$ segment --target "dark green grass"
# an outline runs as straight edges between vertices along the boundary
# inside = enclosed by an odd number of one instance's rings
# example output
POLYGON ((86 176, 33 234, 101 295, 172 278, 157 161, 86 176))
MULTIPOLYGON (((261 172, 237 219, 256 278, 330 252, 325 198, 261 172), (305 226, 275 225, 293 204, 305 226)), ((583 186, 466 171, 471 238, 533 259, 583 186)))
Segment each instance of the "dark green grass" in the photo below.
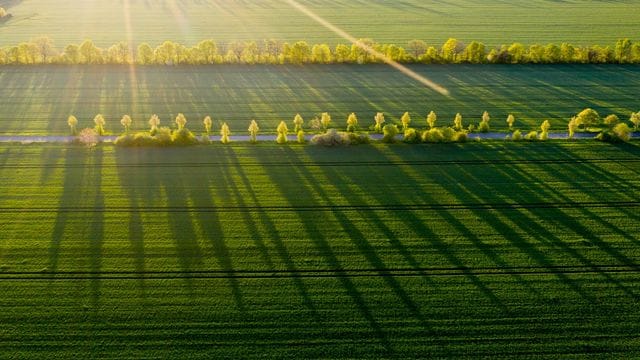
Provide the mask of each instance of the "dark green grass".
MULTIPOLYGON (((482 41, 489 45, 517 42, 525 43, 572 42, 576 44, 611 44, 621 37, 637 37, 640 29, 635 17, 640 10, 638 3, 632 0, 616 1, 558 1, 538 0, 490 1, 468 0, 436 1, 413 0, 395 1, 370 0, 362 1, 339 0, 323 1, 298 0, 312 11, 357 37, 372 38, 378 41, 404 45, 408 40, 421 39, 433 45, 440 45, 450 37, 455 37, 468 43, 473 40, 482 41)), ((2 0, 0 6, 6 6, 15 17, 0 26, 0 46, 12 45, 46 34, 61 46, 91 38, 101 46, 109 46, 119 41, 146 42, 156 45, 168 39, 190 45, 206 38, 213 38, 222 43, 270 38, 286 41, 306 40, 310 42, 335 44, 344 40, 294 9, 286 1, 266 0, 257 1, 231 0, 131 1, 127 3, 101 0, 84 0, 80 3, 39 0, 20 1, 2 0)))
POLYGON ((512 112, 516 117, 516 127, 526 131, 537 128, 545 118, 551 121, 553 131, 566 131, 566 125, 570 117, 586 107, 593 107, 604 115, 615 112, 625 121, 631 112, 640 110, 636 94, 640 81, 640 67, 580 65, 526 66, 493 65, 479 66, 412 66, 414 70, 448 89, 452 96, 446 97, 426 88, 385 65, 363 66, 336 65, 332 66, 259 66, 155 67, 81 66, 4 67, 0 71, 0 134, 66 134, 68 130, 66 120, 70 113, 78 116, 80 128, 93 126, 93 117, 100 112, 107 118, 107 130, 117 133, 121 132, 120 119, 123 114, 132 114, 135 129, 144 129, 151 114, 158 113, 164 125, 174 125, 173 120, 179 111, 188 117, 188 127, 197 132, 203 131, 202 119, 209 114, 215 119, 214 131, 218 130, 220 120, 227 121, 235 134, 245 134, 251 119, 256 119, 264 132, 274 133, 279 120, 291 121, 296 113, 301 113, 307 121, 325 111, 332 113, 335 126, 344 127, 349 112, 356 112, 363 127, 372 126, 375 113, 382 110, 389 121, 397 122, 404 112, 409 110, 413 119, 412 126, 426 127, 425 117, 430 110, 437 111, 439 126, 452 124, 456 112, 462 113, 464 124, 478 123, 483 111, 489 111, 492 116, 492 130, 506 130, 506 116, 512 112))
POLYGON ((314 147, 263 145, 219 145, 181 149, 117 149, 109 145, 90 149, 58 145, 0 146, 0 208, 3 221, 0 231, 0 307, 0 327, 3 354, 34 358, 45 356, 215 357, 371 357, 483 356, 512 358, 518 355, 635 357, 639 352, 639 245, 638 226, 640 151, 636 144, 612 145, 588 142, 511 143, 489 142, 460 145, 420 146, 366 146, 332 149, 314 147))

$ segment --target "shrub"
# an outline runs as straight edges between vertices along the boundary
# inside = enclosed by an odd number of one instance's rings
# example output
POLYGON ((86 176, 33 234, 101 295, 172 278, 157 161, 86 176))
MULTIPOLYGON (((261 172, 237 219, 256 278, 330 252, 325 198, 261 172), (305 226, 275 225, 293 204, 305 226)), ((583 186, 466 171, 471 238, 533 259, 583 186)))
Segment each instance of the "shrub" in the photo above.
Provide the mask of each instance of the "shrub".
POLYGON ((618 123, 620 121, 618 116, 614 114, 612 114, 605 117, 604 122, 604 124, 610 127, 612 127, 618 123))
POLYGON ((454 137, 456 133, 456 131, 450 127, 446 127, 441 129, 441 132, 443 136, 444 142, 452 142, 454 141, 454 137))
POLYGON ((468 127, 468 132, 471 133, 475 132, 476 128, 477 127, 473 124, 470 124, 468 127))
POLYGON ((193 145, 198 143, 197 139, 192 132, 187 129, 183 127, 183 128, 174 131, 172 135, 172 142, 174 145, 183 146, 193 145))
POLYGON ((522 139, 522 134, 520 130, 515 130, 512 134, 511 139, 514 141, 521 141, 522 139))
POLYGON ((305 135, 304 131, 301 128, 297 133, 297 142, 301 144, 304 144, 306 142, 305 135))
POLYGON ((631 135, 632 129, 625 123, 619 123, 610 130, 601 132, 597 135, 596 139, 605 142, 615 143, 628 141, 631 139, 631 135))
POLYGON ((329 129, 325 134, 315 135, 311 140, 311 144, 316 145, 329 147, 338 146, 355 145, 362 144, 367 144, 371 141, 368 134, 360 134, 336 131, 335 129, 329 129))
POLYGON ((423 133, 422 139, 424 142, 431 143, 439 143, 444 142, 445 139, 441 130, 437 128, 433 128, 428 130, 423 133))
POLYGON ((400 132, 395 124, 388 124, 383 127, 383 136, 382 141, 386 143, 391 143, 395 142, 395 136, 400 132))
POLYGON ((453 142, 459 143, 463 143, 467 141, 468 137, 467 138, 467 133, 463 131, 456 131, 453 137, 453 142))
POLYGON ((538 140, 538 132, 536 131, 531 131, 525 136, 525 140, 530 141, 534 141, 538 140))
POLYGON ((413 128, 408 128, 404 131, 404 135, 403 140, 406 143, 413 143, 413 144, 422 142, 421 141, 421 136, 420 132, 413 128))
POLYGON ((173 141, 173 137, 171 131, 171 129, 167 127, 161 127, 156 129, 154 137, 154 143, 159 146, 169 146, 171 145, 173 141))
POLYGON ((99 136, 96 130, 95 129, 85 128, 79 132, 78 136, 76 140, 79 143, 88 147, 92 147, 96 145, 99 141, 99 136))

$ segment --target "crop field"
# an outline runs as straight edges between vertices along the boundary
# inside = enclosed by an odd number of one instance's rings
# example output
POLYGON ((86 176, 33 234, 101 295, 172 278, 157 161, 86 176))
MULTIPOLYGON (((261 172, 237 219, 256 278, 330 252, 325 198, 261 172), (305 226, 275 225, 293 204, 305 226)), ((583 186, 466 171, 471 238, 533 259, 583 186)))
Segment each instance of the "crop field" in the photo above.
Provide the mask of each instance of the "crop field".
POLYGON ((107 118, 107 130, 117 134, 122 131, 119 121, 123 114, 133 115, 133 128, 146 130, 149 117, 156 112, 164 125, 173 125, 173 120, 180 111, 188 117, 187 126, 197 132, 203 131, 202 118, 210 114, 219 126, 219 121, 227 121, 233 133, 244 134, 251 119, 256 119, 264 132, 273 133, 280 120, 291 121, 298 112, 308 121, 322 112, 330 112, 335 126, 344 127, 348 113, 356 112, 364 129, 373 124, 373 117, 378 110, 384 112, 389 121, 399 122, 399 117, 406 111, 411 112, 415 127, 426 127, 425 116, 432 109, 439 115, 439 126, 451 124, 456 112, 462 113, 465 124, 478 123, 483 110, 489 111, 493 119, 491 125, 493 130, 506 130, 505 119, 510 112, 516 116, 516 127, 525 130, 536 129, 545 118, 550 120, 553 131, 565 131, 569 118, 588 106, 605 115, 614 112, 626 121, 631 113, 640 110, 637 93, 640 83, 640 67, 613 65, 419 65, 411 68, 447 88, 452 96, 447 97, 428 89, 385 65, 277 66, 227 66, 201 67, 138 67, 133 70, 125 66, 30 66, 0 68, 0 134, 28 134, 51 135, 68 133, 66 119, 71 113, 79 118, 79 127, 93 127, 92 119, 99 112, 107 118))
MULTIPOLYGON (((70 43, 78 43, 87 38, 94 40, 100 46, 108 46, 119 41, 146 42, 156 45, 166 39, 190 45, 206 38, 212 38, 223 44, 232 41, 260 40, 270 38, 285 41, 305 40, 310 42, 335 44, 345 41, 293 8, 288 1, 272 0, 171 0, 123 1, 91 0, 58 2, 47 0, 0 0, 0 6, 5 6, 14 17, 0 26, 0 46, 12 45, 43 35, 50 36, 61 48, 70 43)), ((359 1, 345 0, 321 1, 297 0, 312 11, 357 37, 371 38, 377 41, 402 45, 413 39, 421 39, 438 46, 451 37, 467 42, 476 40, 492 46, 515 42, 526 43, 571 42, 577 45, 612 44, 619 38, 639 36, 640 28, 636 15, 640 11, 640 4, 634 0, 611 1, 576 1, 522 0, 489 2, 480 0, 427 1, 421 0, 386 1, 380 0, 359 1)))
POLYGON ((157 149, 119 149, 107 144, 92 148, 64 145, 0 145, 0 309, 0 340, 2 351, 24 358, 61 357, 245 357, 378 357, 488 356, 496 359, 531 355, 562 358, 581 356, 637 357, 640 353, 640 267, 640 211, 640 148, 637 143, 614 145, 592 142, 507 143, 488 142, 459 145, 378 145, 331 149, 300 145, 243 144, 157 149))

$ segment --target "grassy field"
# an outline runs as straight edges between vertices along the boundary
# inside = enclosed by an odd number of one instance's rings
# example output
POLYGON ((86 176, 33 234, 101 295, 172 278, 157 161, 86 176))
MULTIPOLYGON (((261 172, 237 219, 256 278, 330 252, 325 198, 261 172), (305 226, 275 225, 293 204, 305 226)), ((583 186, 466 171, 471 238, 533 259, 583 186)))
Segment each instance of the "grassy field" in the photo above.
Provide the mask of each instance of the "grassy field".
MULTIPOLYGON (((466 42, 477 40, 495 46, 504 43, 521 42, 525 43, 570 42, 581 45, 611 44, 620 38, 638 36, 640 26, 634 14, 640 13, 640 4, 636 1, 553 1, 543 0, 489 1, 473 0, 432 1, 416 0, 392 1, 373 0, 361 1, 342 0, 322 1, 298 0, 314 12, 357 37, 371 38, 380 42, 403 44, 412 39, 422 39, 433 45, 441 45, 450 36, 466 42)), ((176 0, 120 1, 92 0, 57 2, 45 0, 0 0, 0 6, 5 6, 15 16, 12 20, 0 26, 0 46, 11 45, 47 34, 60 46, 90 38, 103 47, 119 41, 148 42, 155 45, 165 40, 171 40, 191 44, 206 38, 213 38, 222 43, 232 41, 259 40, 270 38, 289 41, 304 40, 311 42, 336 44, 344 41, 309 18, 293 9, 286 1, 210 0, 176 0)))
POLYGON ((426 127, 425 115, 431 110, 438 112, 440 125, 451 124, 456 111, 463 115, 465 124, 478 123, 483 111, 489 111, 493 118, 492 129, 505 130, 507 114, 512 113, 516 116, 516 127, 526 130, 537 128, 545 118, 551 121, 553 131, 565 131, 568 120, 585 107, 593 107, 604 115, 614 112, 626 120, 631 112, 640 110, 636 94, 640 81, 640 66, 555 65, 522 66, 500 65, 473 66, 457 65, 413 66, 414 70, 447 88, 452 96, 446 97, 426 88, 387 66, 381 65, 362 66, 337 65, 333 66, 229 66, 197 67, 143 67, 133 68, 112 66, 78 67, 52 66, 0 68, 0 134, 67 134, 66 118, 72 113, 78 117, 80 127, 93 126, 92 118, 100 111, 107 119, 107 130, 121 133, 120 119, 123 114, 132 114, 134 121, 133 128, 144 129, 151 114, 157 113, 165 125, 172 124, 177 112, 184 112, 189 121, 188 126, 197 133, 203 130, 202 120, 205 115, 229 122, 232 132, 245 133, 250 119, 257 119, 264 132, 274 132, 279 120, 291 121, 298 111, 307 121, 325 111, 331 112, 335 126, 344 127, 347 116, 352 110, 359 116, 361 125, 369 127, 377 110, 384 112, 388 120, 397 122, 404 111, 410 111, 416 127, 426 127))
POLYGON ((91 149, 58 145, 0 145, 0 270, 0 338, 3 354, 22 358, 143 356, 238 357, 416 357, 485 355, 496 358, 530 355, 563 358, 578 356, 634 357, 640 355, 639 259, 640 149, 637 144, 612 145, 580 142, 518 143, 489 142, 460 145, 418 146, 368 146, 332 149, 305 146, 243 145, 161 149, 119 149, 106 145, 91 149))

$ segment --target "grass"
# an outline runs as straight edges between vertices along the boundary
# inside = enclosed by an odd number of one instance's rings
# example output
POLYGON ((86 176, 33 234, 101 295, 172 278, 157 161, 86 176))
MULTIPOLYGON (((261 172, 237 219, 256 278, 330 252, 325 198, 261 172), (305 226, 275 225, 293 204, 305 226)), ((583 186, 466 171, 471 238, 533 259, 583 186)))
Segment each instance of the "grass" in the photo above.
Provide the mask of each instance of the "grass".
POLYGON ((545 118, 551 121, 551 131, 565 131, 569 119, 585 107, 592 107, 604 115, 615 112, 625 121, 631 112, 639 110, 635 91, 640 83, 640 68, 636 66, 558 65, 493 65, 477 66, 455 65, 412 66, 414 70, 447 88, 452 97, 446 97, 426 88, 387 66, 336 65, 332 66, 229 66, 195 67, 137 67, 101 66, 66 67, 62 66, 8 67, 0 68, 0 134, 68 134, 67 118, 71 113, 79 118, 79 128, 93 126, 92 120, 96 113, 103 113, 107 120, 106 130, 121 133, 120 118, 125 114, 133 115, 133 129, 145 129, 150 115, 157 112, 164 125, 170 125, 179 111, 187 116, 189 128, 198 133, 204 130, 202 119, 208 114, 214 118, 214 132, 219 131, 220 121, 227 121, 233 133, 245 133, 251 119, 257 119, 263 132, 273 133, 280 120, 292 121, 298 111, 308 121, 326 110, 331 113, 335 126, 345 127, 348 114, 354 110, 358 115, 361 126, 370 126, 377 111, 384 111, 387 121, 397 122, 404 111, 409 111, 413 119, 412 126, 426 127, 426 114, 433 109, 438 115, 438 125, 452 124, 456 112, 462 113, 465 126, 472 122, 478 125, 483 111, 488 110, 492 117, 491 130, 507 130, 506 118, 510 112, 516 116, 515 127, 525 131, 537 129, 545 118))
POLYGON ((0 209, 3 219, 0 240, 0 330, 5 354, 19 354, 21 358, 62 357, 167 357, 393 357, 482 356, 511 358, 524 355, 563 358, 575 356, 637 356, 640 352, 638 245, 640 147, 636 145, 571 142, 526 143, 492 142, 434 146, 376 145, 334 149, 269 144, 160 149, 120 149, 107 145, 91 149, 58 145, 0 146, 0 209))
MULTIPOLYGON (((0 26, 0 46, 12 45, 39 36, 48 35, 60 46, 80 42, 87 38, 93 39, 101 46, 109 46, 118 41, 147 42, 156 45, 165 40, 172 40, 191 45, 205 38, 213 38, 222 43, 270 38, 286 41, 306 40, 310 42, 334 44, 345 41, 295 10, 285 1, 272 0, 253 2, 239 0, 135 1, 123 2, 94 0, 85 0, 80 3, 39 0, 1 0, 0 5, 6 7, 14 16, 12 20, 0 26)), ((380 42, 403 44, 414 39, 421 39, 438 46, 452 36, 466 42, 477 40, 492 46, 515 42, 529 43, 570 42, 578 45, 611 44, 620 38, 637 36, 640 29, 634 15, 640 11, 640 5, 633 0, 578 2, 572 1, 522 0, 491 3, 474 0, 458 0, 426 3, 420 0, 393 2, 376 0, 362 1, 336 0, 329 3, 306 0, 299 0, 314 12, 357 37, 372 38, 380 42)))

